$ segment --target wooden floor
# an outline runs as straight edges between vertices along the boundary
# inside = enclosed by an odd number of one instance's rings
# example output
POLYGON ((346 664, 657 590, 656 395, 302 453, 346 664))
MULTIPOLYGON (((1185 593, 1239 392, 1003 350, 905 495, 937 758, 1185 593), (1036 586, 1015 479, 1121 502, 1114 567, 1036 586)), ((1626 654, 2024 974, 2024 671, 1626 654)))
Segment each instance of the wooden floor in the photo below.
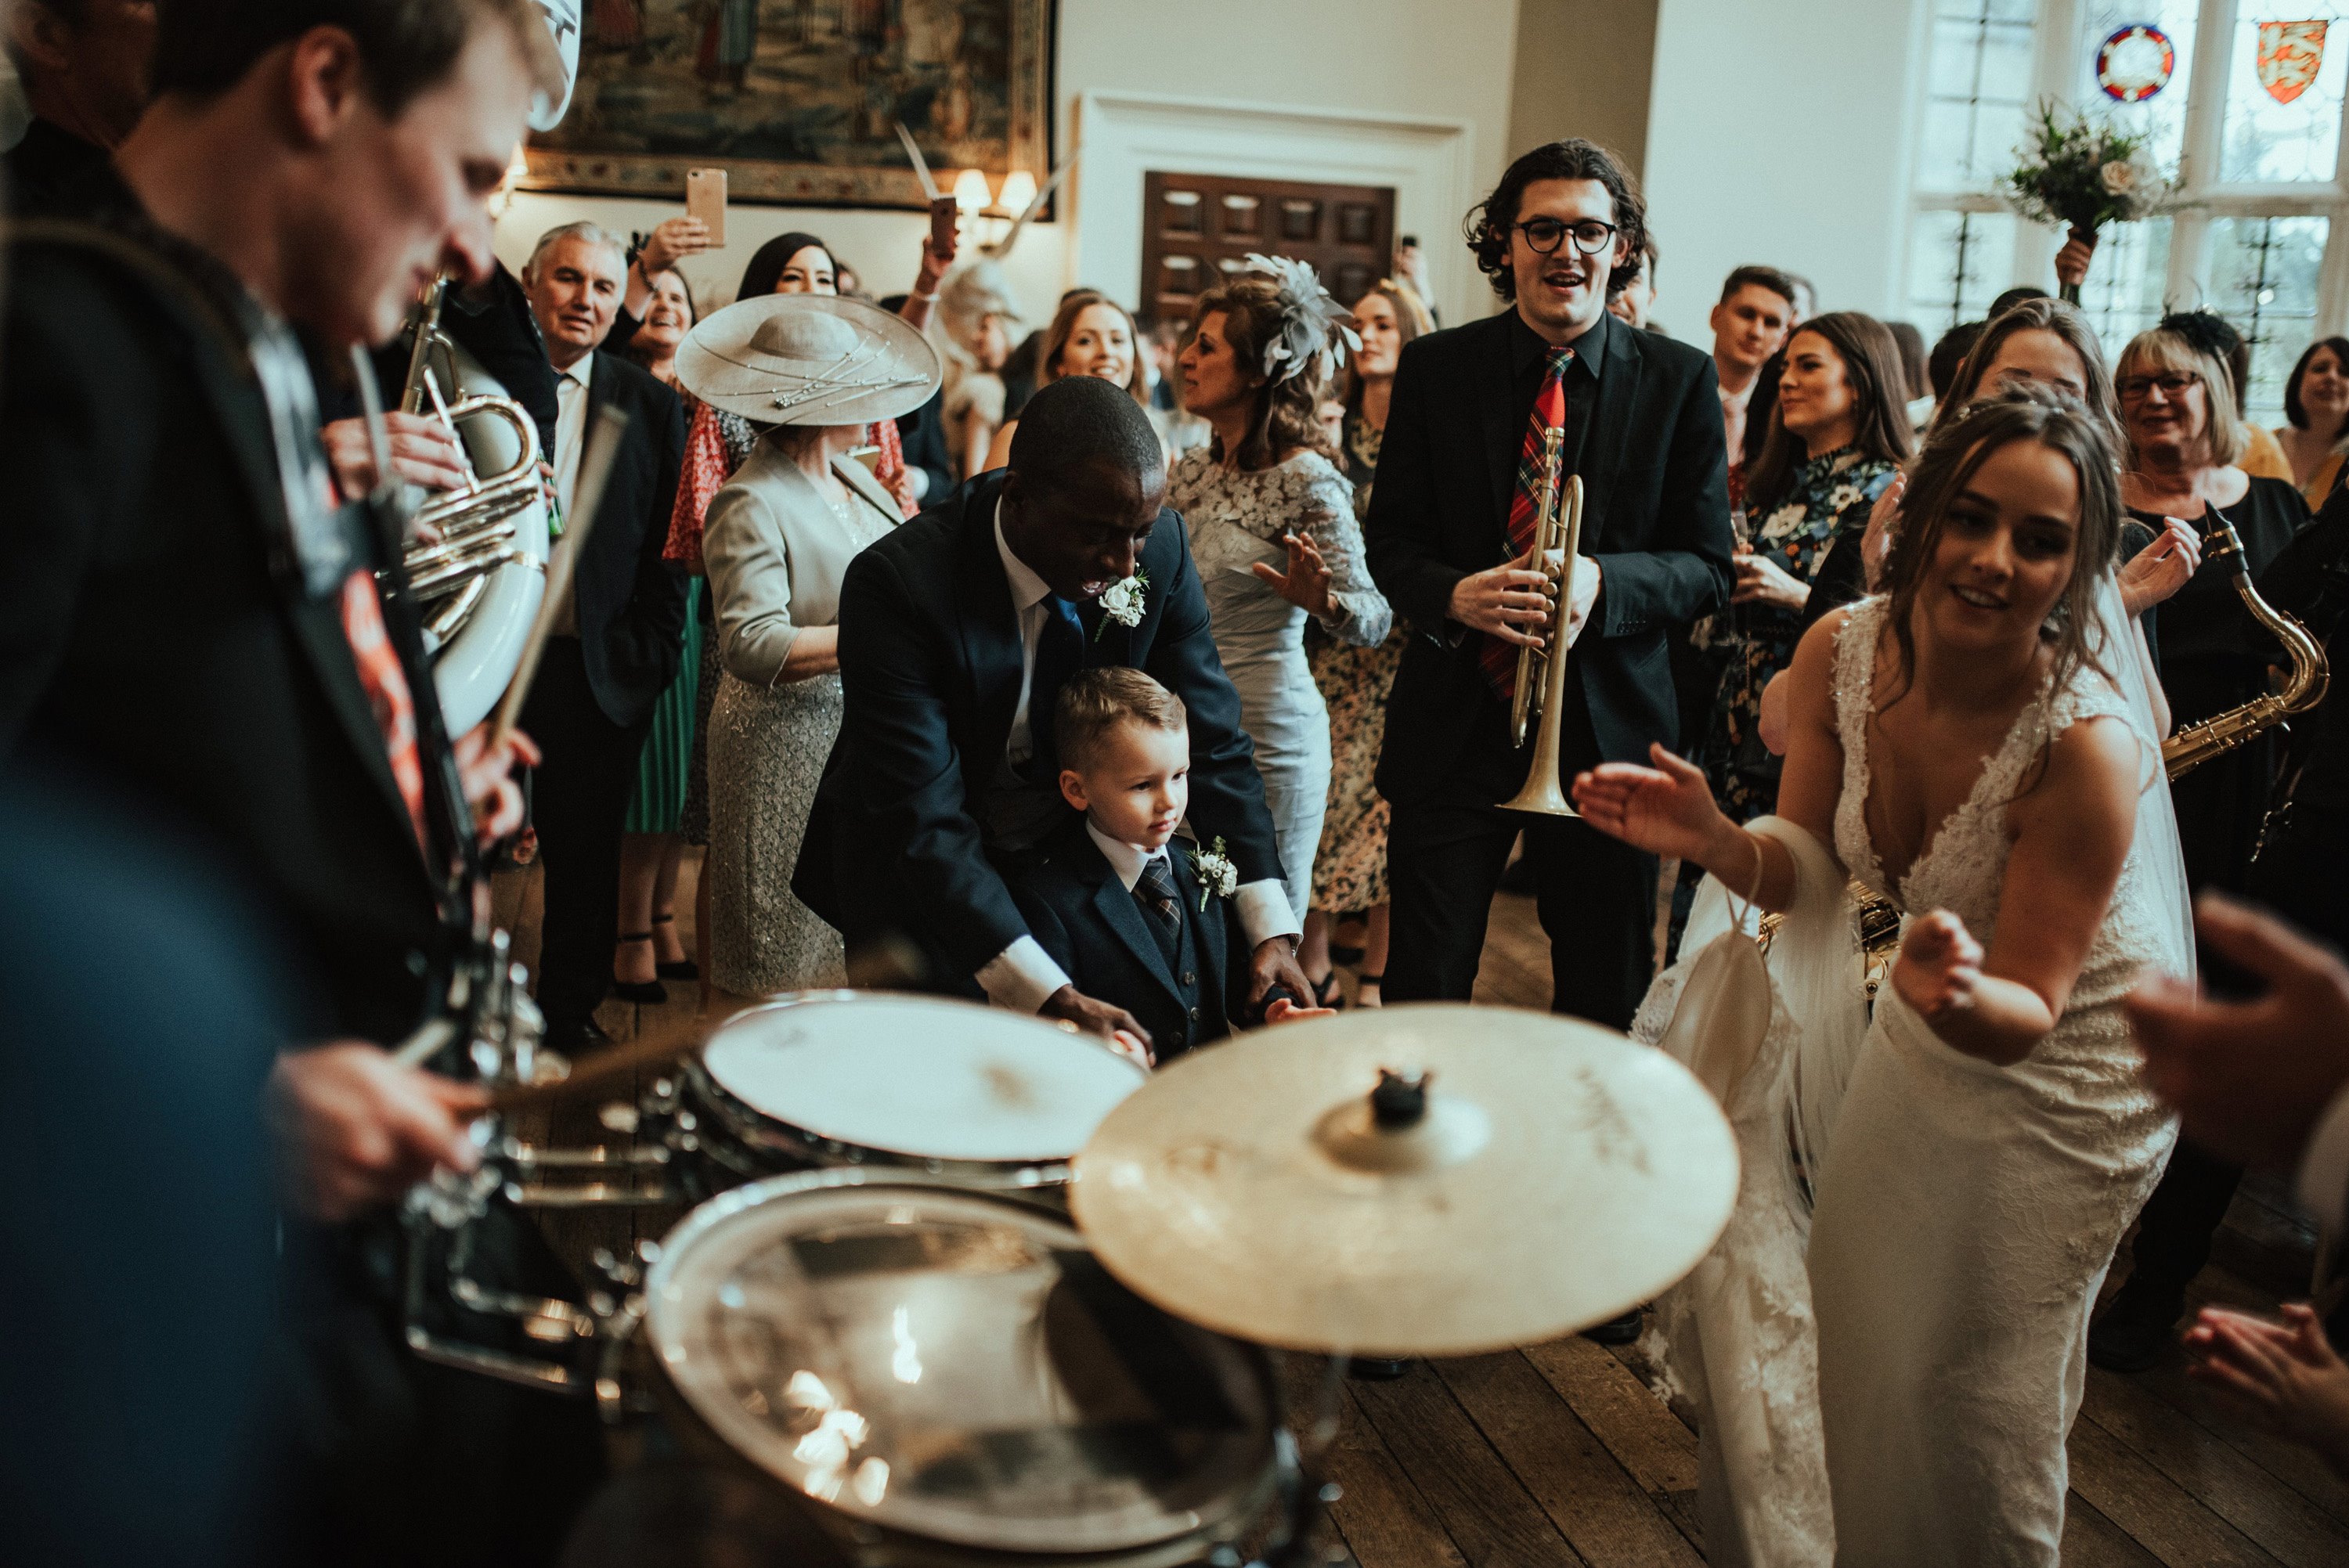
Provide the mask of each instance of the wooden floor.
MULTIPOLYGON (((1328 1441, 1322 1466, 1344 1491, 1332 1511, 1344 1545, 1361 1568, 1581 1564, 1597 1568, 1701 1563, 1695 1437, 1651 1389, 1651 1372, 1636 1350, 1609 1351, 1578 1337, 1495 1356, 1417 1364, 1397 1383, 1331 1379, 1317 1359, 1291 1357, 1285 1370, 1301 1438, 1328 1441)), ((2305 1452, 2230 1418, 2187 1377, 2175 1348, 2153 1371, 2127 1377, 2093 1370, 2070 1448, 2072 1486, 2063 1553, 2067 1565, 2187 1568, 2337 1568, 2349 1563, 2349 1489, 2305 1452)), ((2313 1238, 2278 1183, 2253 1180, 2239 1196, 2193 1298, 2264 1310, 2305 1288, 2313 1238)), ((1497 1004, 1547 1006, 1549 954, 1528 898, 1498 898, 1476 999, 1497 1004)), ((643 1212, 635 1216, 551 1214, 546 1228, 570 1257, 665 1230, 672 1216, 643 1212)), ((535 965, 537 879, 512 874, 501 880, 501 922, 517 932, 518 956, 535 965)), ((602 1019, 617 1037, 692 1016, 694 986, 671 983, 671 1002, 657 1009, 607 1004, 602 1019)), ((605 1139, 586 1110, 567 1111, 544 1133, 561 1142, 605 1139)), ((690 933, 692 862, 678 899, 678 924, 690 933)))

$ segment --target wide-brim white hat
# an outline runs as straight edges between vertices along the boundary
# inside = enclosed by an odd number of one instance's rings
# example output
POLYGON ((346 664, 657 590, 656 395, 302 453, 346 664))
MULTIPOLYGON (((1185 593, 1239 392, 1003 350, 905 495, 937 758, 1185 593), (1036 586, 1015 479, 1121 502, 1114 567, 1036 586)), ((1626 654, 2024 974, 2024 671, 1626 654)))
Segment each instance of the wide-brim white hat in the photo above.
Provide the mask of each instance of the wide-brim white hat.
POLYGON ((772 425, 848 425, 899 417, 922 407, 941 385, 939 355, 924 335, 899 317, 859 300, 813 294, 780 294, 738 302, 699 321, 678 347, 674 366, 679 383, 702 401, 755 422, 772 425))

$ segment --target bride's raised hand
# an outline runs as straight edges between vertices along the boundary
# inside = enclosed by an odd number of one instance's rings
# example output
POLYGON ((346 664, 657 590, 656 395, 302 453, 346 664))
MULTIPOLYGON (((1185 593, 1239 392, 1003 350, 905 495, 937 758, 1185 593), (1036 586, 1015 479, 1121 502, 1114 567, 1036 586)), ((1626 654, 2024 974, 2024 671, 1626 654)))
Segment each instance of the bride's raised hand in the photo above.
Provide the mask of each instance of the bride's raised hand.
POLYGON ((1574 803, 1591 825, 1645 851, 1701 861, 1727 822, 1715 804, 1704 772, 1657 744, 1651 745, 1651 768, 1626 763, 1606 763, 1577 776, 1571 788, 1574 803))
POLYGON ((1936 910, 1910 923, 1890 976, 1896 991, 1929 1025, 1971 1007, 1985 953, 1957 915, 1947 910, 1936 910))

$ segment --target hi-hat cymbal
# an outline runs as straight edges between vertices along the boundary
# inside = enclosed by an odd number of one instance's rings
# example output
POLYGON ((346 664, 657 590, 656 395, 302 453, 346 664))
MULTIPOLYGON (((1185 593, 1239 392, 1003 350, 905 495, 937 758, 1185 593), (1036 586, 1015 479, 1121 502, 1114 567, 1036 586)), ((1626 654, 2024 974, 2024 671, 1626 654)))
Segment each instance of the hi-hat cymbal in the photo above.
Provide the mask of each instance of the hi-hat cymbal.
POLYGON ((1733 1133, 1713 1099, 1677 1061, 1588 1022, 1507 1008, 1428 1003, 1359 1011, 1254 1033, 1178 1059, 1111 1112, 1079 1155, 1071 1200, 1076 1221, 1102 1262, 1130 1288, 1168 1312, 1239 1338, 1292 1349, 1392 1357, 1467 1355, 1546 1340, 1619 1315, 1678 1280, 1709 1251, 1729 1217, 1740 1170, 1733 1133), (1382 1071, 1431 1075, 1415 1120, 1409 1093, 1381 1092, 1384 1115, 1371 1105, 1382 1071))

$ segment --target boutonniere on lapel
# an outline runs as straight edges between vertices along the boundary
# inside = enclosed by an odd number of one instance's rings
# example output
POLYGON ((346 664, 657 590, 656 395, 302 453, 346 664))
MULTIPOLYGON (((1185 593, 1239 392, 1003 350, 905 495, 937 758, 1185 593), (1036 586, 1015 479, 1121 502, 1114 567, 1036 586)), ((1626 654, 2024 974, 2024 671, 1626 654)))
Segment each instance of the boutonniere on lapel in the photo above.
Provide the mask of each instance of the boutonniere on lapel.
POLYGON ((1204 914, 1211 897, 1229 897, 1235 893, 1238 885, 1237 867, 1226 852, 1226 840, 1218 834, 1208 850, 1195 849, 1188 852, 1191 866, 1202 887, 1199 909, 1204 914))
POLYGON ((1096 642, 1112 621, 1130 629, 1137 626, 1143 616, 1148 581, 1145 572, 1137 569, 1133 574, 1111 584, 1099 594, 1098 602, 1103 616, 1096 627, 1095 637, 1096 642))

